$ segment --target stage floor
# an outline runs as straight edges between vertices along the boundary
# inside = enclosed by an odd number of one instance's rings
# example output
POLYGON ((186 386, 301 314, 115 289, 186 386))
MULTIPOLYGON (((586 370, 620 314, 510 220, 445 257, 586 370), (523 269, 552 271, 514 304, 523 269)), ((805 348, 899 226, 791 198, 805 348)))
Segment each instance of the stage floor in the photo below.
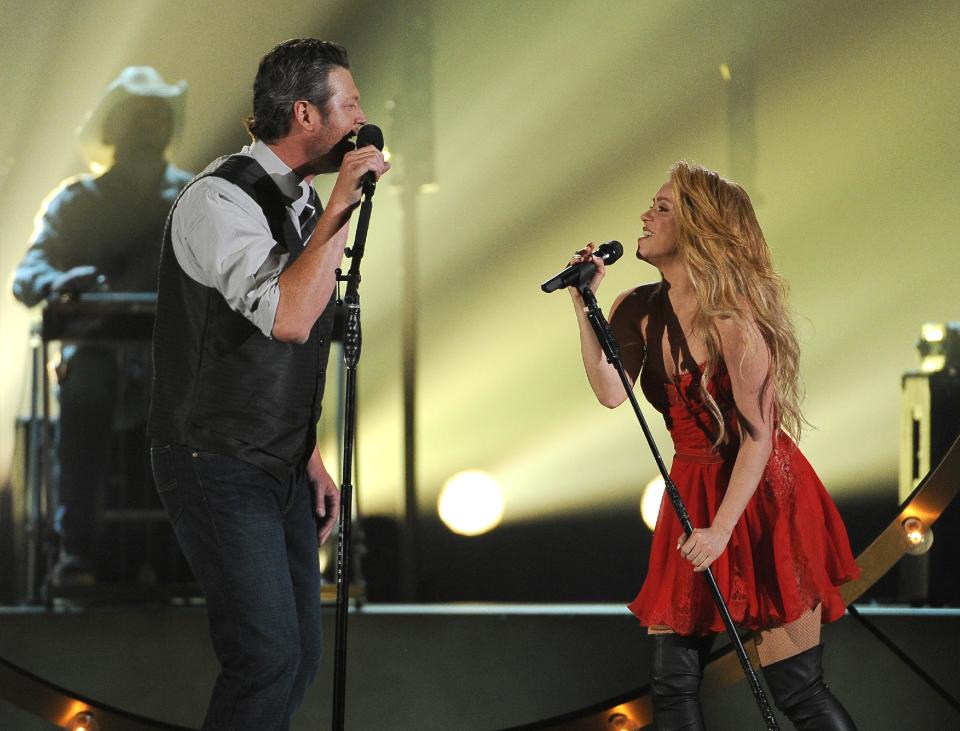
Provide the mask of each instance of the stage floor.
MULTIPOLYGON (((347 728, 494 730, 530 724, 615 697, 647 683, 645 634, 622 605, 367 605, 350 616, 347 728)), ((51 611, 0 607, 0 657, 54 683, 126 710, 192 728, 198 728, 217 668, 207 637, 206 614, 200 606, 133 607, 51 611)), ((913 728, 943 729, 960 728, 960 717, 854 618, 847 616, 824 629, 828 680, 863 730, 913 728)), ((955 696, 960 695, 960 611, 860 606, 860 611, 955 696)), ((704 698, 704 710, 711 730, 764 728, 745 682, 704 698)), ((326 653, 323 668, 294 724, 295 731, 329 728, 333 646, 333 610, 325 614, 326 653)), ((37 731, 54 727, 0 701, 0 730, 37 731)))

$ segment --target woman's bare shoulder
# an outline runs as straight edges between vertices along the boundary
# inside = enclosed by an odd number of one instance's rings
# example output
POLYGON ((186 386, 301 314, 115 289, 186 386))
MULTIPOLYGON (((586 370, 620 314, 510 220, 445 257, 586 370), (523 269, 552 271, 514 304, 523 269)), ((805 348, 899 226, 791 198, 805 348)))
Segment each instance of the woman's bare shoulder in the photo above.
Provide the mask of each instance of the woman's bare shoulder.
POLYGON ((618 295, 611 308, 611 313, 623 308, 625 314, 629 312, 634 317, 642 317, 650 311, 660 290, 661 282, 654 282, 641 285, 623 292, 618 295))

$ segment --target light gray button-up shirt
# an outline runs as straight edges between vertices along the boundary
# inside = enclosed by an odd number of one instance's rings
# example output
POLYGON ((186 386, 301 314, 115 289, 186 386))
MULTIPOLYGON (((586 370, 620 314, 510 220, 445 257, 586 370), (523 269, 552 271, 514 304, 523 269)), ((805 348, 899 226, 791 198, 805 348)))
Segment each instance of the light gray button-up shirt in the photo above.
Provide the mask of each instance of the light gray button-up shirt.
MULTIPOLYGON (((267 336, 271 337, 279 296, 279 278, 289 259, 289 253, 273 238, 266 218, 258 204, 237 186, 219 177, 208 176, 190 186, 177 205, 171 223, 171 242, 177 261, 186 274, 200 284, 218 290, 232 309, 246 317, 267 336)), ((299 216, 308 201, 309 185, 298 177, 266 144, 258 140, 239 153, 253 157, 271 177, 283 193, 294 200, 287 208, 295 227, 299 231, 299 216)))

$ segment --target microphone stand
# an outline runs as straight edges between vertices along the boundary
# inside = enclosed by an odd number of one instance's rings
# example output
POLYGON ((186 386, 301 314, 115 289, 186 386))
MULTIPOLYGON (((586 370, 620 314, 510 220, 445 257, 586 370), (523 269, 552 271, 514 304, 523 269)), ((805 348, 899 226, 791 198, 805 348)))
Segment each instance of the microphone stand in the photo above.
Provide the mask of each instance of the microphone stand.
MULTIPOLYGON (((668 472, 627 377, 619 355, 619 347, 588 283, 584 283, 582 276, 578 289, 586 306, 587 315, 608 362, 616 368, 665 484, 665 490, 687 536, 691 535, 694 529, 679 492, 668 472)), ((703 573, 746 677, 765 723, 767 731, 780 731, 769 703, 750 662, 711 570, 707 568, 703 573)))
POLYGON ((344 275, 340 269, 336 270, 337 281, 346 282, 346 291, 342 303, 347 307, 346 322, 344 330, 344 361, 346 368, 342 477, 338 526, 338 545, 336 575, 337 589, 333 700, 333 731, 344 731, 348 615, 349 605, 349 576, 353 496, 352 473, 354 458, 356 419, 356 372, 361 350, 361 332, 359 286, 361 277, 359 270, 364 251, 376 184, 365 180, 353 249, 347 248, 344 253, 352 260, 348 274, 344 275))

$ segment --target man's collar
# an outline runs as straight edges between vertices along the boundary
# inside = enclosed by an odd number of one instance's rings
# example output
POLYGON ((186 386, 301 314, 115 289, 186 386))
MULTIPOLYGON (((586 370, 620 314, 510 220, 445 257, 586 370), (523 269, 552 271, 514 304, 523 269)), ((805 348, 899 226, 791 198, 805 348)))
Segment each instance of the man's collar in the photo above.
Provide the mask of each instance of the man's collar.
POLYGON ((255 159, 274 182, 282 193, 291 200, 291 203, 297 211, 301 210, 308 198, 310 188, 308 184, 299 178, 296 173, 273 152, 268 145, 260 140, 255 140, 247 149, 248 153, 255 159))

